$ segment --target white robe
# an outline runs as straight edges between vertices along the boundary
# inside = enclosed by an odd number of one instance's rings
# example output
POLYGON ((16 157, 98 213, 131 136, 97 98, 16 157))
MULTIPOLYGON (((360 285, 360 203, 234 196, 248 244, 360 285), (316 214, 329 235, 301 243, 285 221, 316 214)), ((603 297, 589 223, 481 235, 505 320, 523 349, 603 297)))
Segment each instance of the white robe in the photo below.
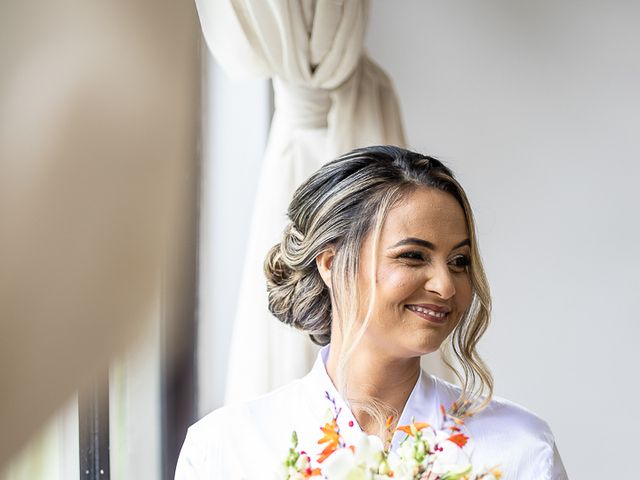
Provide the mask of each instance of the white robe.
MULTIPOLYGON (((299 440, 298 448, 306 451, 314 460, 324 447, 316 442, 323 436, 320 428, 327 420, 328 409, 332 407, 326 396, 326 391, 336 401, 337 407, 342 409, 338 417, 338 425, 347 445, 355 443, 354 433, 360 431, 357 421, 334 386, 325 368, 330 345, 322 348, 311 371, 304 377, 253 400, 222 407, 210 413, 189 428, 179 457, 175 476, 175 480, 218 479, 275 479, 279 466, 285 459, 291 445, 291 433, 296 430, 299 440)), ((463 430, 470 438, 465 450, 469 452, 475 469, 499 465, 503 473, 502 480, 565 480, 567 476, 557 449, 552 432, 546 422, 521 406, 507 400, 494 396, 489 406, 478 414, 465 420, 463 430)), ((440 404, 448 407, 457 399, 460 388, 422 370, 408 399, 397 425, 408 425, 411 420, 428 422, 437 428, 441 425, 440 404)), ((406 435, 397 431, 392 440, 391 450, 395 450, 406 435)))

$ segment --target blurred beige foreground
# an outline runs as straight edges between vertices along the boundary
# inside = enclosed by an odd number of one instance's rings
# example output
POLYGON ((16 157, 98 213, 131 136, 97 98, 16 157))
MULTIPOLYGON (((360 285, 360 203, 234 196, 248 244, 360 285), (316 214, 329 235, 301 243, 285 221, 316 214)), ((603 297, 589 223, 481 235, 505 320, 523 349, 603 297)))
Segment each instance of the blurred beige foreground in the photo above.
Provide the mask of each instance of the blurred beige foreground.
POLYGON ((4 0, 0 12, 0 469, 54 411, 80 386, 108 364, 109 358, 123 349, 135 334, 180 267, 185 202, 188 180, 187 160, 195 155, 198 102, 197 24, 192 2, 165 0, 90 2, 83 0, 63 0, 33 3, 16 0, 4 0))

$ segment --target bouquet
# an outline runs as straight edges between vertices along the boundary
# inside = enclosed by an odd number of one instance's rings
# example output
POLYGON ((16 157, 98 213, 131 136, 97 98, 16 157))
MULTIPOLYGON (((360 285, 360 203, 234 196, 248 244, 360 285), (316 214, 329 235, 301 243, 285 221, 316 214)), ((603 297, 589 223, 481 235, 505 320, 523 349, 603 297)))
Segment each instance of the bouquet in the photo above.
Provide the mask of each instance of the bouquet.
MULTIPOLYGON (((443 421, 440 431, 426 422, 417 422, 412 417, 410 425, 399 426, 393 431, 400 431, 406 434, 398 449, 392 452, 385 449, 379 437, 361 432, 354 445, 346 445, 340 431, 337 421, 340 412, 334 400, 326 392, 326 397, 334 405, 329 420, 321 429, 323 435, 317 442, 325 447, 315 461, 304 451, 298 451, 298 439, 295 430, 292 435, 292 445, 283 466, 281 478, 288 480, 306 479, 315 477, 328 480, 380 480, 392 478, 396 480, 499 480, 502 474, 495 466, 475 474, 469 457, 464 449, 469 437, 464 434, 460 427, 464 424, 463 420, 447 413, 443 405, 439 406, 443 421)), ((394 418, 387 418, 387 432, 390 438, 393 433, 390 427, 394 418)))

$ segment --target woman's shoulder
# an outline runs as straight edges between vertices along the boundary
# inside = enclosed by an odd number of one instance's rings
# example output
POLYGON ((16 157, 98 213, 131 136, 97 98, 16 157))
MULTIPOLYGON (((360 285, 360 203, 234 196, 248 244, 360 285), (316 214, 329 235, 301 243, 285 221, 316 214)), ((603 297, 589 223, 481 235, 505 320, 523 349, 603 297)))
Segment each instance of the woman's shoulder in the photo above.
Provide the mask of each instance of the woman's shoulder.
POLYGON ((250 422, 254 419, 259 418, 272 417, 279 412, 289 412, 291 407, 296 405, 301 393, 302 384, 300 379, 296 379, 278 388, 248 400, 233 401, 210 412, 193 424, 189 429, 195 435, 202 435, 208 438, 212 438, 211 433, 223 431, 227 428, 237 427, 242 424, 250 422))
MULTIPOLYGON (((503 432, 508 431, 512 434, 520 433, 521 434, 532 435, 552 445, 554 441, 553 435, 548 423, 541 417, 528 408, 516 402, 497 395, 493 395, 487 407, 466 420, 466 424, 503 432)), ((449 405, 458 398, 461 391, 460 387, 433 375, 441 400, 449 405)))
MULTIPOLYGON (((212 411, 201 418, 189 427, 181 450, 176 471, 176 479, 187 479, 196 478, 195 472, 203 475, 213 472, 214 477, 224 472, 231 478, 238 478, 238 472, 243 472, 245 468, 242 452, 246 449, 253 452, 268 452, 272 445, 276 445, 282 441, 289 442, 291 431, 282 434, 281 430, 288 428, 286 420, 289 413, 293 411, 300 396, 301 380, 294 380, 279 388, 249 400, 231 402, 212 411)), ((278 458, 276 450, 275 454, 264 455, 263 463, 267 465, 271 457, 278 458)))
MULTIPOLYGON (((473 448, 473 459, 477 464, 486 466, 499 465, 506 478, 566 480, 567 475, 555 443, 555 438, 549 425, 543 418, 524 406, 495 394, 485 409, 464 420, 464 424, 469 434, 473 448)), ((440 402, 450 404, 458 398, 462 388, 437 377, 433 377, 440 402)))

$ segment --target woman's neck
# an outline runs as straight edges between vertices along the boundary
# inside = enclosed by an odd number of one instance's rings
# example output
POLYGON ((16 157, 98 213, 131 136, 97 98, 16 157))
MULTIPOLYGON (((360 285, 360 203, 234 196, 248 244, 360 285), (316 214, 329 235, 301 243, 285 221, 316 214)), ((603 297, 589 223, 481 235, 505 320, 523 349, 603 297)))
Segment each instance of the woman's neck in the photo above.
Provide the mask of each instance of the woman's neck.
MULTIPOLYGON (((397 412, 393 421, 395 425, 417 381, 420 371, 420 357, 400 358, 382 354, 379 349, 369 348, 363 338, 347 361, 346 375, 350 398, 373 398, 385 404, 397 412)), ((326 365, 328 375, 335 385, 339 388, 337 377, 340 350, 340 346, 332 343, 326 365)), ((367 413, 356 408, 353 413, 362 429, 368 433, 378 433, 382 426, 375 424, 367 413)))

